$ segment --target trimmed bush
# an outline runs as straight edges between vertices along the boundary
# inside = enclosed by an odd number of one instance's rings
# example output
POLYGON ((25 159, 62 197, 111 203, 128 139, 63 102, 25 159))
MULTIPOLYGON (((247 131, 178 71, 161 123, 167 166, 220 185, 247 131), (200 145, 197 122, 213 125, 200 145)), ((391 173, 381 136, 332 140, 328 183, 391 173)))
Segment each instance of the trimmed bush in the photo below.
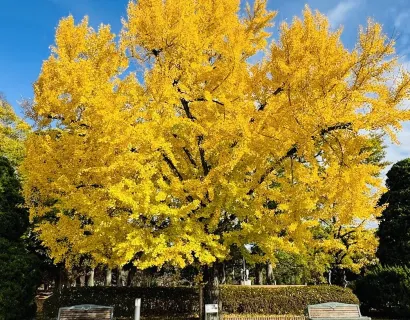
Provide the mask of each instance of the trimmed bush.
POLYGON ((356 282, 355 292, 361 300, 364 312, 371 314, 376 314, 389 317, 401 317, 410 318, 410 268, 405 266, 389 266, 383 267, 379 266, 369 272, 361 279, 356 282))
MULTIPOLYGON (((199 313, 199 301, 198 290, 194 288, 181 287, 177 288, 163 287, 82 287, 78 288, 69 288, 55 294, 44 302, 43 314, 46 319, 57 318, 59 307, 86 304, 114 306, 114 316, 132 318, 134 313, 134 304, 135 298, 142 298, 141 317, 178 317, 186 319, 199 313)), ((279 315, 283 314, 304 315, 307 305, 333 301, 338 302, 358 304, 358 300, 351 290, 335 286, 309 286, 287 287, 267 287, 227 285, 219 287, 224 313, 235 314, 274 314, 279 315)))
POLYGON ((280 315, 284 314, 299 315, 305 314, 308 305, 329 302, 337 302, 355 304, 359 303, 357 298, 350 289, 336 286, 301 286, 277 287, 237 286, 228 285, 221 286, 220 290, 223 312, 231 314, 271 314, 280 315))
POLYGON ((110 306, 114 306, 114 317, 122 317, 133 318, 136 298, 142 298, 141 316, 146 317, 154 317, 158 316, 171 317, 179 317, 186 319, 199 312, 199 297, 197 288, 179 287, 176 288, 166 287, 80 287, 78 288, 69 288, 64 290, 60 293, 56 293, 45 301, 43 307, 43 315, 45 319, 53 318, 57 317, 59 308, 69 306, 85 304, 92 304, 110 306))

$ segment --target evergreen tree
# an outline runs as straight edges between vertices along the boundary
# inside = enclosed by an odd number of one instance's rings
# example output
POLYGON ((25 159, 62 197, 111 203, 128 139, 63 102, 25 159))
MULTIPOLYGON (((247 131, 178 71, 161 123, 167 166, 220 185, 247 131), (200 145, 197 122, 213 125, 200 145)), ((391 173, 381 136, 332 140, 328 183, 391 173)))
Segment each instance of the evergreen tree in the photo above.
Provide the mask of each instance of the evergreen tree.
POLYGON ((0 227, 0 237, 8 239, 13 241, 19 239, 28 227, 28 223, 29 221, 27 211, 23 208, 24 200, 21 194, 21 188, 20 183, 15 174, 14 168, 10 164, 9 160, 4 157, 0 157, 0 227))
POLYGON ((388 205, 383 212, 381 217, 379 218, 380 222, 378 233, 380 240, 377 256, 382 264, 393 265, 401 265, 410 262, 410 158, 398 162, 394 165, 387 174, 387 179, 386 184, 389 190, 380 198, 380 205, 388 205))
POLYGON ((13 167, 8 159, 4 157, 0 157, 0 273, 2 277, 0 284, 0 320, 8 320, 17 319, 24 320, 33 318, 36 310, 34 299, 39 277, 38 264, 37 258, 26 250, 22 237, 28 226, 28 212, 22 207, 23 199, 20 193, 21 189, 20 183, 13 167))

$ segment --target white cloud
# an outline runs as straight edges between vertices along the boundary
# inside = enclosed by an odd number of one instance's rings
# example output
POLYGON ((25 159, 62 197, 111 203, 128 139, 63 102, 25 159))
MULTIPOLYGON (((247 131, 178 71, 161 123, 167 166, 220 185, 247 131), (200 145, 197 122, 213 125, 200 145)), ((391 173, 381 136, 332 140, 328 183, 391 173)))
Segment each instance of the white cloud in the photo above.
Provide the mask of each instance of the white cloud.
POLYGON ((328 12, 328 16, 330 23, 333 28, 337 28, 348 16, 349 12, 358 7, 363 1, 361 0, 341 0, 343 1, 339 2, 337 6, 328 12))

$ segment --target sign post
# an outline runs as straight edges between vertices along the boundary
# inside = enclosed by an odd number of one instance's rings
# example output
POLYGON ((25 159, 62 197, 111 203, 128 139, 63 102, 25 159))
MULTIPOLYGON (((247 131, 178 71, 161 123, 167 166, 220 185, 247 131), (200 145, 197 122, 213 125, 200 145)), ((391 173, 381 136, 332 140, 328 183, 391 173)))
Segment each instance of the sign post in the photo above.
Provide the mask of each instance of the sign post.
POLYGON ((136 300, 135 298, 135 320, 140 320, 140 316, 141 302, 141 298, 137 298, 136 300))
POLYGON ((208 320, 218 320, 218 304, 205 304, 205 319, 208 320))

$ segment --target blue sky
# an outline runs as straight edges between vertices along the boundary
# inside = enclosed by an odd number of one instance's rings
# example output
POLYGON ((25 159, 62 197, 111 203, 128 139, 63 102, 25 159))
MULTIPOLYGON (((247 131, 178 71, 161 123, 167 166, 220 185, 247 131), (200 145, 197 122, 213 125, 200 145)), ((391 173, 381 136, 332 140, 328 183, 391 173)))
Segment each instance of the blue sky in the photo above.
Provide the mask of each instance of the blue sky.
MULTIPOLYGON (((92 26, 96 27, 101 23, 110 24, 114 32, 118 33, 121 27, 121 17, 125 17, 128 0, 0 0, 0 40, 2 44, 0 51, 0 92, 4 93, 17 112, 21 114, 18 102, 23 98, 32 98, 32 84, 38 76, 42 63, 50 54, 49 46, 53 44, 55 28, 60 18, 71 14, 79 21, 84 15, 88 15, 92 26)), ((300 15, 305 4, 328 15, 332 26, 337 27, 343 24, 344 28, 342 40, 346 47, 352 48, 357 38, 358 26, 366 23, 367 18, 371 17, 383 24, 385 32, 389 35, 398 35, 397 50, 403 63, 410 68, 410 1, 404 0, 268 0, 269 8, 278 11, 276 25, 285 20, 290 22, 293 16, 300 15)), ((404 125, 404 129, 399 135, 401 146, 389 145, 387 151, 387 159, 393 162, 410 156, 410 123, 404 125)))

